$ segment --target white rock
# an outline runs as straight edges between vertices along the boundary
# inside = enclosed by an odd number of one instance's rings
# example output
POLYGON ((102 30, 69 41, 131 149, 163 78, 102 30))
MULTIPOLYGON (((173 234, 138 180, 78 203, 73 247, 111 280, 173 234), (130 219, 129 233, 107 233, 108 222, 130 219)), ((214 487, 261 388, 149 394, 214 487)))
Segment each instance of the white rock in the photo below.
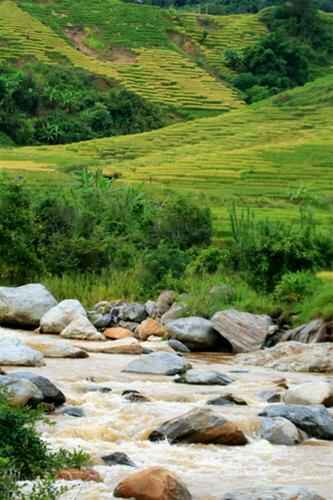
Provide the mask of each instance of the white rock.
POLYGON ((79 318, 87 316, 85 310, 79 301, 72 299, 61 301, 58 305, 57 305, 51 309, 41 318, 40 325, 40 329, 42 333, 51 333, 58 334, 62 332, 71 322, 79 318))
POLYGON ((14 288, 6 287, 0 287, 0 323, 17 326, 35 327, 39 326, 40 321, 43 315, 57 304, 56 300, 48 290, 42 284, 30 284, 14 288))
POLYGON ((319 382, 312 382, 306 383, 289 388, 286 392, 284 396, 284 402, 287 404, 314 405, 323 404, 326 406, 333 406, 333 386, 326 382, 317 381, 319 382))
POLYGON ((97 331, 97 330, 88 319, 87 317, 82 316, 75 319, 65 328, 63 330, 60 335, 65 338, 87 340, 105 340, 103 335, 97 331))
POLYGON ((45 364, 43 360, 43 354, 27 346, 22 342, 16 338, 8 337, 0 337, 0 365, 17 366, 42 366, 45 364))

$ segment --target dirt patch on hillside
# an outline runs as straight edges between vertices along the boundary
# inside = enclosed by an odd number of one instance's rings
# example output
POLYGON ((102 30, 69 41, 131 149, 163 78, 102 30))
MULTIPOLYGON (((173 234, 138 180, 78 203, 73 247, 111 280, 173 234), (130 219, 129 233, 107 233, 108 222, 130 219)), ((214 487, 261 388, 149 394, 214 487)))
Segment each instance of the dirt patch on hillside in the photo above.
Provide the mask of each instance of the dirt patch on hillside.
POLYGON ((72 29, 67 29, 66 28, 65 33, 69 39, 73 42, 74 45, 78 50, 86 55, 97 58, 98 54, 92 49, 85 44, 86 33, 80 28, 70 28, 72 29))
POLYGON ((178 32, 169 32, 168 35, 170 40, 182 50, 187 54, 191 56, 195 56, 200 55, 200 49, 198 45, 190 38, 183 34, 178 32))
POLYGON ((137 57, 135 53, 129 49, 128 49, 124 47, 113 47, 110 51, 109 55, 108 56, 108 60, 117 64, 135 64, 137 61, 137 57))

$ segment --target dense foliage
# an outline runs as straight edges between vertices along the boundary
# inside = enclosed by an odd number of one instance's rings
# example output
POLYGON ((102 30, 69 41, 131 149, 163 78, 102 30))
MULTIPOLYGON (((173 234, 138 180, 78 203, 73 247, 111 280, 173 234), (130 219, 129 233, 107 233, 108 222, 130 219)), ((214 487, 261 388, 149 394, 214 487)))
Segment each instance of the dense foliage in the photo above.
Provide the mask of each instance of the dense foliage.
POLYGON ((0 449, 0 499, 5 500, 49 500, 58 498, 60 491, 52 481, 55 473, 62 468, 71 467, 80 467, 86 464, 89 456, 80 451, 70 452, 66 450, 52 451, 46 443, 41 438, 36 428, 37 423, 44 419, 42 409, 20 408, 12 407, 6 393, 0 392, 0 430, 1 434, 0 449), (18 481, 38 479, 31 492, 26 493, 18 483, 18 481))
POLYGON ((266 12, 263 18, 270 30, 267 36, 259 40, 257 44, 248 48, 243 52, 232 50, 226 52, 227 63, 238 74, 233 79, 233 84, 242 92, 245 99, 249 102, 254 102, 285 90, 304 84, 311 79, 313 72, 328 64, 333 54, 333 44, 332 29, 321 15, 312 0, 292 0, 266 12))
POLYGON ((94 76, 82 70, 54 65, 51 69, 48 65, 36 64, 19 67, 8 66, 0 68, 0 140, 3 133, 18 145, 39 144, 60 144, 101 137, 140 132, 160 127, 166 123, 163 114, 159 108, 147 102, 135 94, 114 85, 109 81, 94 76))
POLYGON ((53 190, 39 189, 20 181, 12 181, 2 178, 0 185, 0 241, 1 259, 0 274, 2 282, 13 283, 24 282, 42 274, 59 275, 66 273, 101 273, 107 269, 126 269, 135 266, 139 269, 145 286, 153 286, 161 282, 168 272, 177 277, 183 272, 188 260, 187 254, 191 249, 210 242, 212 231, 210 211, 199 207, 182 197, 168 194, 161 200, 155 200, 140 189, 128 187, 116 187, 98 172, 94 175, 85 170, 72 187, 60 187, 53 190))

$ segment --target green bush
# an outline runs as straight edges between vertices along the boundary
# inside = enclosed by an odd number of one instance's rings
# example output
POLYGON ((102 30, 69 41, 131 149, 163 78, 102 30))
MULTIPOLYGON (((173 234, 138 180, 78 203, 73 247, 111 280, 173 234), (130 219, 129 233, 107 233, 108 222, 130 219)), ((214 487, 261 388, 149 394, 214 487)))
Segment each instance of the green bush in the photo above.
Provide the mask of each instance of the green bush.
POLYGON ((48 445, 41 438, 36 430, 36 425, 39 421, 44 420, 43 413, 40 409, 19 408, 13 407, 9 404, 5 394, 1 391, 0 396, 0 432, 1 436, 0 447, 0 460, 7 470, 14 471, 17 480, 30 480, 47 477, 53 474, 58 470, 65 467, 80 467, 86 464, 88 460, 88 456, 84 453, 80 451, 70 452, 66 450, 62 450, 55 452, 50 450, 48 445))
POLYGON ((318 287, 321 282, 313 273, 301 271, 293 273, 290 272, 283 275, 281 279, 276 286, 274 292, 275 298, 280 302, 286 304, 300 304, 306 297, 310 297, 318 287))
POLYGON ((230 213, 230 218, 232 233, 232 240, 228 249, 225 265, 242 274, 248 282, 257 289, 269 291, 273 290, 284 274, 288 272, 307 271, 314 271, 325 268, 331 268, 333 261, 333 242, 331 234, 319 229, 310 212, 301 209, 299 219, 292 225, 279 221, 260 220, 249 210, 238 210, 234 207, 230 213))
POLYGON ((322 284, 318 286, 315 293, 305 298, 304 302, 296 309, 299 314, 299 318, 301 322, 307 322, 313 319, 321 318, 330 322, 333 318, 333 283, 328 282, 328 283, 323 282, 322 284))
POLYGON ((59 186, 51 190, 18 180, 11 180, 6 177, 0 178, 0 249, 2 258, 0 264, 0 280, 6 284, 19 284, 46 276, 69 276, 82 273, 96 277, 106 272, 127 271, 132 268, 142 277, 140 281, 146 290, 149 285, 154 286, 168 274, 173 277, 179 277, 189 262, 187 252, 209 244, 212 232, 210 212, 179 196, 166 193, 162 200, 153 198, 140 188, 116 186, 98 172, 94 173, 85 170, 73 186, 59 186))

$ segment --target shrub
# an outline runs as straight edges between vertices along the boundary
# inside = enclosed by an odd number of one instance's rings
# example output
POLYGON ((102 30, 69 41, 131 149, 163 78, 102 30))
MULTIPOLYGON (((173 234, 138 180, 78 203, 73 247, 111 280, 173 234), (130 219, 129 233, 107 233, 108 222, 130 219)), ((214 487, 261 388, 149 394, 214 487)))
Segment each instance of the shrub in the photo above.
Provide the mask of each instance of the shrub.
POLYGON ((313 273, 301 271, 293 273, 288 273, 284 274, 276 286, 274 292, 274 296, 279 302, 287 304, 297 304, 303 301, 307 297, 311 296, 317 288, 320 283, 320 280, 313 273))
POLYGON ((313 319, 317 318, 321 318, 325 320, 329 321, 333 319, 333 283, 329 282, 324 282, 316 289, 316 293, 311 295, 305 299, 303 303, 298 307, 299 317, 302 322, 307 322, 313 319))
POLYGON ((333 247, 332 236, 328 233, 319 230, 311 212, 300 210, 299 220, 292 225, 279 221, 259 220, 250 210, 238 211, 234 206, 230 213, 230 218, 232 233, 232 240, 228 250, 226 262, 233 270, 242 274, 248 282, 257 289, 272 291, 285 273, 308 270, 313 271, 323 268, 330 268, 333 261, 333 247))
POLYGON ((0 396, 0 431, 1 435, 0 450, 0 460, 7 470, 14 471, 17 480, 29 480, 46 477, 65 467, 80 467, 86 464, 88 460, 88 456, 84 453, 80 451, 70 452, 66 450, 61 450, 57 452, 51 451, 46 443, 41 438, 36 430, 36 425, 40 420, 45 420, 41 409, 18 408, 10 406, 5 394, 1 391, 0 396))

